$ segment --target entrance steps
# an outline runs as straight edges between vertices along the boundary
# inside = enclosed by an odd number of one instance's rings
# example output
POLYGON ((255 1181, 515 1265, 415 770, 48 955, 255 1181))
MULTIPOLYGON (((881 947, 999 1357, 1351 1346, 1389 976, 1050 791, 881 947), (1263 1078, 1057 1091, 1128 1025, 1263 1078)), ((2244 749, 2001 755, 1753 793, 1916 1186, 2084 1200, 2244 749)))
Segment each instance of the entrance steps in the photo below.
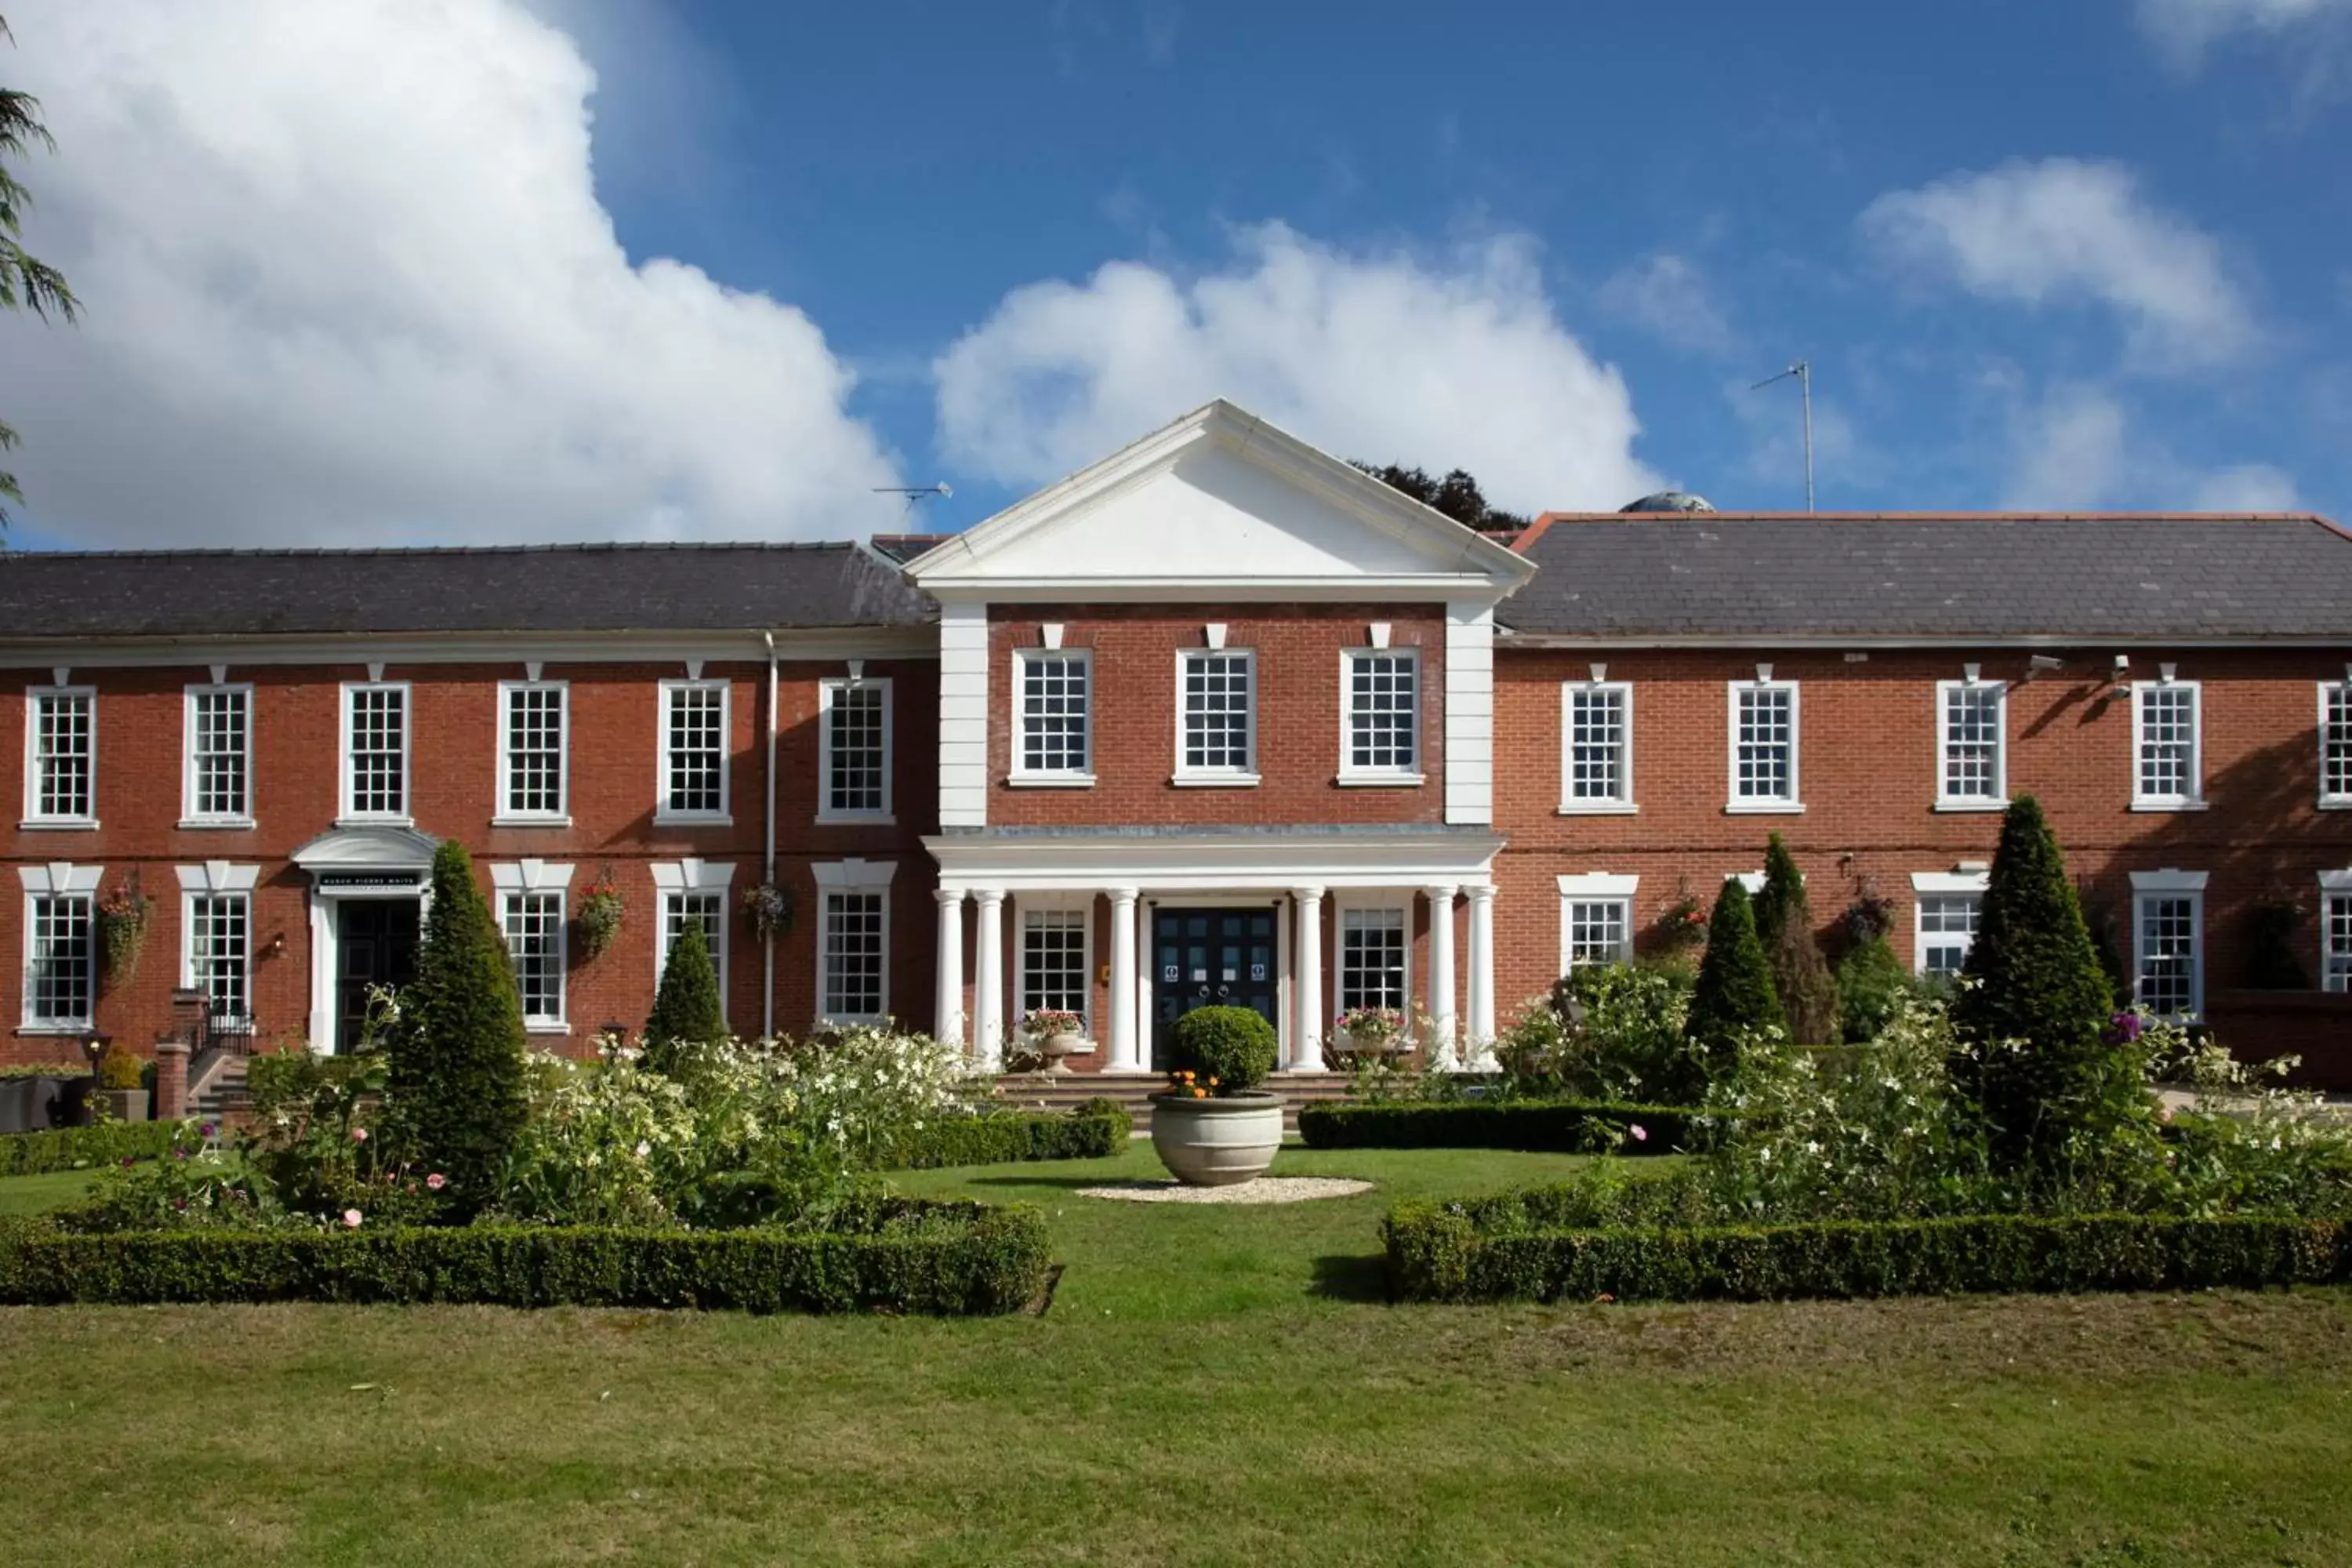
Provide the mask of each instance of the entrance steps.
MULTIPOLYGON (((1148 1131, 1150 1124, 1150 1096, 1163 1089, 1167 1079, 1162 1074, 1092 1072, 1059 1074, 1003 1074, 996 1080, 996 1097, 1004 1103, 1019 1109, 1063 1111, 1092 1099, 1110 1099, 1125 1106, 1133 1117, 1137 1132, 1148 1131)), ((1306 1101, 1339 1101, 1349 1097, 1350 1077, 1336 1072, 1295 1073, 1276 1072, 1263 1087, 1283 1097, 1286 1131, 1296 1132, 1297 1107, 1306 1101)))

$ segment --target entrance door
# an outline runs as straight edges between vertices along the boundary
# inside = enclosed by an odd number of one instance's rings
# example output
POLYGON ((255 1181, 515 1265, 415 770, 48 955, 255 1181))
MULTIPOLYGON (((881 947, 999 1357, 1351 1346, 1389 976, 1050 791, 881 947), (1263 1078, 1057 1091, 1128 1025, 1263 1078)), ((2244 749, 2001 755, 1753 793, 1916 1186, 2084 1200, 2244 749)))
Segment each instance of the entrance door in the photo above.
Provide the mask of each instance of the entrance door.
POLYGON ((1152 919, 1152 1017, 1151 1058, 1154 1070, 1171 1070, 1173 1023, 1185 1013, 1201 1006, 1231 1005, 1252 1008, 1278 1027, 1278 982, 1276 910, 1270 905, 1230 910, 1155 909, 1152 919))
POLYGON ((339 1053, 353 1052, 361 1043, 370 989, 381 986, 404 987, 415 980, 420 932, 420 903, 412 898, 344 899, 336 901, 339 966, 335 1050, 339 1053))

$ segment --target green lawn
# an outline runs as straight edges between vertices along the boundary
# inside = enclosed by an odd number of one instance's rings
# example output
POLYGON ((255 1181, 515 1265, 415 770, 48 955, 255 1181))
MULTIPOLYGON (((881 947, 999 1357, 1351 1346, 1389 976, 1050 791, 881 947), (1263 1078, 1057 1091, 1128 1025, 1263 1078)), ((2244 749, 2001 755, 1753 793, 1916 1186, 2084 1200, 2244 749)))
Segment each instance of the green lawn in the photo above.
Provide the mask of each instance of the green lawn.
POLYGON ((1076 1186, 1156 1169, 1142 1147, 1114 1162, 922 1173, 908 1189, 1043 1202, 1067 1268, 1046 1316, 992 1321, 770 1319, 628 1311, 292 1308, 0 1310, 0 1459, 20 1485, 1 1554, 10 1564, 238 1563, 452 1564, 912 1562, 944 1563, 2344 1563, 2352 1558, 2352 1293, 1663 1308, 1392 1309, 1376 1300, 1375 1220, 1389 1198, 1543 1179, 1570 1161, 1494 1152, 1286 1152, 1280 1171, 1369 1176, 1374 1196, 1265 1210, 1107 1204, 1075 1196, 1076 1186))
POLYGON ((40 1212, 79 1201, 100 1173, 90 1170, 71 1170, 0 1179, 0 1215, 27 1214, 40 1212))

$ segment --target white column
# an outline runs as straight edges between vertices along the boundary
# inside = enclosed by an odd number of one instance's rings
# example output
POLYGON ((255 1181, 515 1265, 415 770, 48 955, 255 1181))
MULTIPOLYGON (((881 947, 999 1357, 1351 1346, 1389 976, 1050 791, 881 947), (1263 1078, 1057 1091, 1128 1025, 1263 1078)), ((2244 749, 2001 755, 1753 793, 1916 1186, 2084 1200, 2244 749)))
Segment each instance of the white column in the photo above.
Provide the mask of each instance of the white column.
POLYGON ((974 949, 975 984, 974 1060, 984 1070, 998 1070, 1003 1061, 1003 893, 1000 889, 982 889, 975 891, 977 923, 974 949))
POLYGON ((964 890, 940 889, 934 890, 939 907, 936 971, 935 1037, 942 1044, 959 1046, 964 1045, 962 952, 964 890))
POLYGON ((1322 975, 1322 905, 1325 890, 1322 887, 1301 887, 1291 889, 1296 905, 1293 925, 1294 955, 1295 1019, 1289 1069, 1302 1072, 1325 1070, 1321 1047, 1324 1004, 1322 975))
POLYGON ((1108 890, 1111 902, 1109 1007, 1109 1054, 1106 1070, 1116 1072, 1132 1072, 1143 1070, 1138 1038, 1138 992, 1136 974, 1138 889, 1132 887, 1117 887, 1108 890))
POLYGON ((1459 889, 1454 885, 1436 885, 1424 889, 1430 907, 1430 949, 1428 1011, 1433 1037, 1430 1048, 1431 1064, 1449 1068, 1457 1066, 1454 933, 1454 901, 1459 889))
POLYGON ((1494 1064, 1492 1047, 1496 1033, 1494 986, 1494 904, 1496 889, 1491 885, 1474 885, 1465 890, 1470 900, 1468 1001, 1468 1057, 1474 1070, 1492 1070, 1494 1064))

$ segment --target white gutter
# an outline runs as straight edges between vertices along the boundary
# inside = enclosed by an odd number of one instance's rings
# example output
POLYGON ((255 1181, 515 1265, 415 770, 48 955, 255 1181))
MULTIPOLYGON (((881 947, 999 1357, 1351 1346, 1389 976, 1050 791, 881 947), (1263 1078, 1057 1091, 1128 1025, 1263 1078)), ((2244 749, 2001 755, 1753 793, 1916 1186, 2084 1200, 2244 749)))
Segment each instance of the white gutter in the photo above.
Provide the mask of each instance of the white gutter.
MULTIPOLYGON (((763 881, 773 885, 776 876, 777 814, 776 768, 779 689, 778 655, 773 632, 761 633, 768 657, 768 682, 767 686, 763 881)), ((773 1038, 775 1031, 775 956, 773 931, 763 935, 762 1038, 773 1038)))

